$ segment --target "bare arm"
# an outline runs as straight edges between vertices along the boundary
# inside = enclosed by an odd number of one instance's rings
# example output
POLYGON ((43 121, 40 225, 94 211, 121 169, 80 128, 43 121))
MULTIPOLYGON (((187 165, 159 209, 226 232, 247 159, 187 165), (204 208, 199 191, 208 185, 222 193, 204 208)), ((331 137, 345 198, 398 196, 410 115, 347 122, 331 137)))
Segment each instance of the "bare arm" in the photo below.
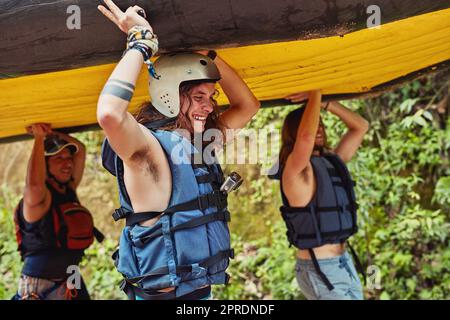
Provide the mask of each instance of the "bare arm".
MULTIPOLYGON (((129 103, 133 94, 136 82, 143 64, 143 56, 138 50, 129 50, 122 58, 110 76, 99 98, 97 106, 97 120, 104 131, 111 146, 124 162, 129 165, 133 163, 133 155, 138 154, 146 154, 154 147, 160 147, 156 139, 141 126, 127 110, 129 103)), ((102 6, 99 6, 99 10, 123 31, 126 32, 132 27, 136 25, 145 26, 152 29, 148 22, 136 13, 140 8, 136 6, 130 8, 124 13, 111 0, 106 0, 109 10, 102 6)))
POLYGON ((283 176, 295 178, 306 169, 310 162, 310 158, 314 147, 315 139, 319 124, 321 104, 321 94, 320 90, 314 90, 309 93, 309 98, 301 122, 297 131, 296 139, 293 150, 286 160, 283 176))
POLYGON ((74 180, 70 184, 72 189, 76 190, 80 183, 82 179, 85 166, 86 154, 86 149, 83 143, 75 138, 67 134, 61 132, 53 131, 53 133, 59 136, 69 142, 74 143, 78 146, 78 152, 75 154, 73 159, 74 163, 74 168, 72 176, 74 180))
POLYGON ((369 123, 363 118, 357 114, 351 111, 335 100, 329 103, 327 110, 332 113, 339 117, 345 124, 348 128, 348 130, 344 136, 343 136, 338 145, 335 149, 335 153, 339 155, 344 162, 349 162, 356 152, 360 145, 362 141, 364 136, 369 128, 369 123))
POLYGON ((230 108, 221 114, 220 119, 228 129, 242 129, 250 121, 260 108, 260 103, 239 75, 223 60, 218 55, 214 61, 219 69, 221 76, 219 83, 228 99, 230 103, 230 108))
POLYGON ((23 211, 25 220, 30 223, 36 222, 42 218, 49 209, 51 202, 51 195, 46 185, 46 170, 44 144, 45 136, 51 132, 50 126, 46 124, 34 124, 27 130, 35 136, 33 149, 28 164, 25 189, 24 188, 23 205, 24 203, 23 211))

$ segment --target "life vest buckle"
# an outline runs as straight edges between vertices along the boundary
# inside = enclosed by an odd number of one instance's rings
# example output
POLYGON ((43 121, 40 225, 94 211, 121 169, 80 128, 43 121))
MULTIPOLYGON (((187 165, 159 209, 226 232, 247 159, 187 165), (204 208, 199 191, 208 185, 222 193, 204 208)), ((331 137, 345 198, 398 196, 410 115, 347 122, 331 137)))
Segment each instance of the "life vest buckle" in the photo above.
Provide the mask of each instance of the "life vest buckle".
POLYGON ((131 214, 133 212, 128 211, 124 211, 126 210, 122 207, 121 207, 117 209, 116 208, 112 216, 115 222, 121 219, 125 218, 131 214))
POLYGON ((227 194, 224 192, 219 190, 215 190, 207 196, 210 203, 210 205, 216 206, 218 210, 221 210, 227 207, 227 194))

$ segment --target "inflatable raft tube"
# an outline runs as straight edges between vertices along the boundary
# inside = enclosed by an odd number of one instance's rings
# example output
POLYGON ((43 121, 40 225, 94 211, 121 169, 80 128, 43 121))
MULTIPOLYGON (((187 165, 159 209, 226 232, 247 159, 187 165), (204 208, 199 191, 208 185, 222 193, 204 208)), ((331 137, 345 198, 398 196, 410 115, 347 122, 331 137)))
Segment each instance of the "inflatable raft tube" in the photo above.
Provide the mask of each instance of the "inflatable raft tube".
MULTIPOLYGON (((123 8, 136 4, 146 8, 152 24, 160 39, 162 52, 213 48, 239 72, 265 107, 284 104, 281 98, 293 92, 321 87, 327 98, 350 98, 385 91, 400 83, 437 70, 450 68, 450 1, 347 1, 343 0, 309 1, 270 1, 266 0, 224 1, 201 0, 173 1, 116 1, 123 8), (367 22, 371 15, 365 11, 369 5, 377 5, 380 9, 382 25, 377 28, 367 28, 367 22)), ((96 10, 97 1, 8 1, 0 3, 0 77, 0 143, 26 138, 24 127, 35 122, 50 122, 56 128, 62 128, 68 131, 92 129, 96 122, 95 111, 98 94, 121 54, 124 44, 124 35, 96 10), (81 29, 68 30, 66 23, 73 12, 67 13, 67 8, 74 4, 79 6, 81 29)), ((131 106, 131 111, 148 98, 146 74, 143 69, 131 106)), ((218 102, 225 106, 227 102, 222 93, 218 102)))

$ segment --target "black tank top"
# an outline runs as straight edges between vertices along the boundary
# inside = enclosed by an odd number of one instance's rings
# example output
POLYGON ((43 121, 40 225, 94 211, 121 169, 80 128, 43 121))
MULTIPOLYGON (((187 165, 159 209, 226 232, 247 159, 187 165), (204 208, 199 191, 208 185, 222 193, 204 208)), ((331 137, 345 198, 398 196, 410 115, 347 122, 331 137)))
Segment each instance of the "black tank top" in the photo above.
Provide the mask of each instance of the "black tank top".
POLYGON ((77 202, 79 201, 74 190, 67 188, 64 194, 57 192, 50 184, 46 184, 52 195, 52 203, 47 213, 39 220, 33 223, 26 222, 23 216, 23 207, 18 212, 22 230, 30 237, 35 237, 44 244, 38 250, 34 250, 30 253, 25 255, 24 260, 24 265, 22 270, 22 274, 33 277, 49 279, 59 279, 67 277, 67 267, 73 265, 78 265, 83 257, 84 250, 73 250, 58 248, 56 246, 56 237, 53 224, 53 218, 52 211, 57 204, 68 202, 77 202))

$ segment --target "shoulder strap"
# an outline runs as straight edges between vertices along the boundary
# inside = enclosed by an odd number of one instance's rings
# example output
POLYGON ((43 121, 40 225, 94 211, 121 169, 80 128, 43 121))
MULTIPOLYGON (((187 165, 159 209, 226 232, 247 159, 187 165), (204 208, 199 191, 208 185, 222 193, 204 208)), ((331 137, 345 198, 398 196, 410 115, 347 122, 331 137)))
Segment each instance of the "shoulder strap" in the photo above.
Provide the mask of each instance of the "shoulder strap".
POLYGON ((282 172, 281 168, 278 174, 277 172, 280 183, 280 191, 282 199, 284 206, 288 207, 290 206, 287 198, 283 190, 282 183, 282 172))
POLYGON ((174 118, 166 118, 150 122, 144 123, 144 126, 151 130, 154 130, 166 125, 173 123, 176 121, 176 117, 174 118))
POLYGON ((330 162, 333 166, 342 180, 344 188, 347 194, 349 201, 349 208, 351 213, 353 229, 353 233, 357 231, 357 227, 356 216, 358 207, 353 187, 353 182, 347 167, 343 161, 336 155, 332 154, 326 154, 325 156, 330 162))
POLYGON ((356 200, 353 188, 353 182, 350 174, 347 167, 343 161, 336 155, 332 154, 326 154, 325 156, 328 161, 332 164, 335 169, 337 173, 341 178, 345 189, 347 193, 352 206, 355 206, 355 211, 356 209, 356 200))
POLYGON ((105 169, 110 173, 115 176, 116 176, 115 163, 115 158, 116 154, 112 148, 111 147, 107 139, 105 138, 102 144, 101 151, 102 164, 105 169))

